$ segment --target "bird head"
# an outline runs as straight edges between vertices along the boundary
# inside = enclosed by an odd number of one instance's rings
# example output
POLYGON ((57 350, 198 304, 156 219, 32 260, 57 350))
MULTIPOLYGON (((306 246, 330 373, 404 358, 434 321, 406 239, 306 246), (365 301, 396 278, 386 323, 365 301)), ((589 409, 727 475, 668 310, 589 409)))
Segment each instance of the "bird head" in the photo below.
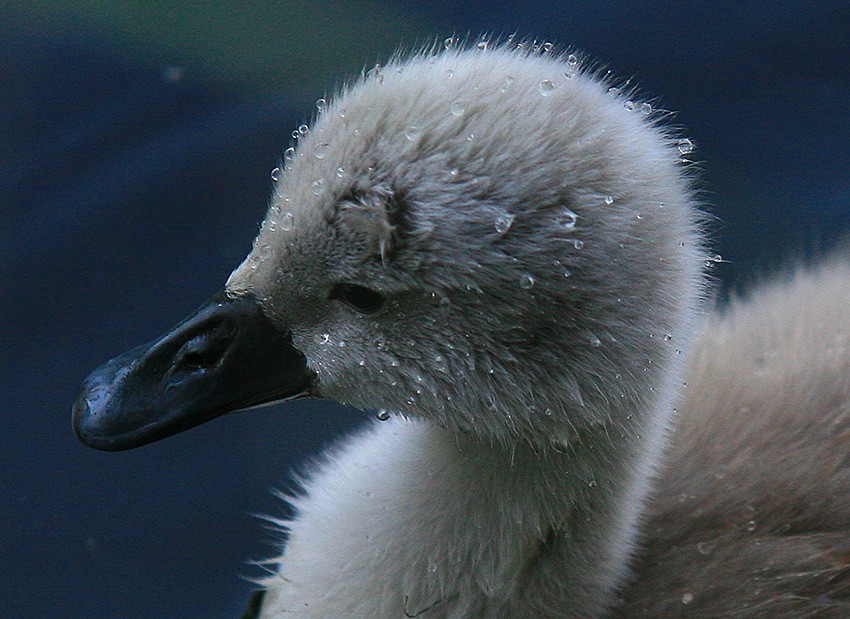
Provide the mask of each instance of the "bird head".
POLYGON ((662 398, 667 404, 682 365, 678 352, 687 345, 701 290, 702 247, 695 201, 674 140, 662 127, 599 79, 578 69, 575 57, 504 48, 417 53, 369 71, 324 103, 311 127, 301 127, 296 142, 286 153, 268 213, 249 256, 231 275, 221 294, 161 339, 118 357, 91 374, 74 408, 75 431, 84 443, 103 449, 121 449, 156 440, 233 410, 309 395, 427 420, 444 427, 499 441, 568 441, 588 424, 623 425, 662 398))

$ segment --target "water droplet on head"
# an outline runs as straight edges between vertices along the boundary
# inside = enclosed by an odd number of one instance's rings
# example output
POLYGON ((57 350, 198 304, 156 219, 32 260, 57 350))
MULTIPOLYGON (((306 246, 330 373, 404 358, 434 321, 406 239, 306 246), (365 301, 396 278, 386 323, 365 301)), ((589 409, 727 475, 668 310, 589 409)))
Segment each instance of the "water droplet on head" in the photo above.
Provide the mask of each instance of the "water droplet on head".
POLYGON ((384 79, 383 72, 383 68, 380 63, 376 63, 366 74, 367 78, 376 78, 379 84, 382 84, 384 79))
POLYGON ((488 49, 489 43, 487 39, 483 38, 476 43, 476 49, 480 51, 485 51, 488 49))
POLYGON ((299 139, 301 136, 297 129, 293 131, 291 135, 293 139, 299 139))
POLYGON ((316 179, 311 185, 311 190, 314 195, 320 195, 322 191, 323 187, 325 183, 325 179, 316 179))
POLYGON ((643 115, 648 116, 652 113, 652 107, 650 103, 645 102, 640 105, 640 110, 643 115))
POLYGON ((279 178, 279 175, 281 171, 279 167, 274 167, 271 172, 271 176, 272 180, 276 182, 279 178))
POLYGON ((459 174, 459 170, 456 168, 452 168, 449 172, 450 176, 451 176, 454 178, 458 176, 459 174))
POLYGON ((428 567, 428 571, 432 573, 436 572, 437 570, 437 565, 434 563, 429 563, 428 567))
POLYGON ((446 70, 446 76, 449 80, 450 79, 454 76, 454 70, 450 68, 446 70))
POLYGON ((292 212, 287 212, 282 215, 280 222, 280 226, 283 231, 288 231, 292 230, 294 220, 292 212))
POLYGON ((329 144, 325 143, 318 143, 315 148, 315 155, 317 159, 323 159, 327 156, 329 149, 329 144))
POLYGON ((578 57, 576 55, 572 53, 568 55, 567 60, 567 64, 571 66, 577 66, 579 61, 578 57))
POLYGON ((534 278, 528 274, 524 274, 520 277, 519 284, 521 288, 526 290, 530 289, 534 286, 535 282, 534 278))
POLYGON ((672 334, 668 333, 665 333, 664 337, 663 335, 663 340, 668 342, 672 340, 672 334))
POLYGON ((456 101, 451 104, 450 109, 452 115, 456 116, 460 116, 464 114, 465 110, 465 106, 463 102, 459 101, 456 101))
POLYGON ((575 249, 579 250, 583 249, 584 246, 584 242, 580 240, 576 239, 574 240, 573 241, 573 245, 575 249))
POLYGON ((284 152, 283 157, 285 163, 289 163, 294 159, 295 155, 295 147, 288 147, 284 152))
POLYGON ((305 124, 300 124, 297 130, 300 136, 306 136, 309 130, 309 127, 305 124))
POLYGON ((323 98, 319 98, 316 102, 316 106, 317 110, 321 113, 325 112, 325 111, 327 107, 327 103, 325 99, 323 98))
POLYGON ((577 220, 577 216, 574 212, 567 208, 564 208, 559 214, 556 219, 557 223, 561 226, 567 230, 571 230, 575 228, 577 220))
POLYGON ((324 345, 328 343, 330 339, 330 335, 328 333, 324 333, 319 336, 318 337, 319 344, 324 345))
POLYGON ((566 441, 555 440, 557 441, 551 441, 550 445, 555 452, 563 454, 568 453, 569 449, 569 443, 566 441))
POLYGON ((541 95, 546 96, 554 90, 555 86, 554 82, 551 80, 546 79, 546 80, 541 81, 538 88, 541 95))
POLYGON ((343 178, 346 174, 346 170, 342 167, 338 167, 336 170, 336 176, 339 178, 343 178))
POLYGON ((409 141, 413 141, 419 136, 419 131, 418 127, 411 125, 406 129, 405 134, 405 138, 409 141))
POLYGON ((443 42, 444 49, 448 50, 452 47, 455 42, 455 41, 454 37, 447 37, 443 42))
POLYGON ((389 420, 390 416, 390 412, 385 409, 379 409, 376 413, 376 417, 379 421, 383 422, 389 420))
POLYGON ((619 96, 620 93, 620 89, 616 87, 610 87, 607 92, 614 97, 619 96))
POLYGON ((635 108, 635 103, 631 100, 627 100, 623 103, 624 107, 627 111, 633 111, 635 108))
POLYGON ((689 593, 684 593, 686 594, 683 594, 681 599, 683 604, 688 604, 692 602, 694 598, 693 594, 689 593))
POLYGON ((551 42, 544 42, 541 46, 541 50, 543 53, 547 53, 551 52, 551 51, 554 46, 555 45, 551 42))
POLYGON ((589 339, 591 346, 595 347, 599 347, 602 343, 599 337, 598 337, 594 334, 591 333, 589 339))
POLYGON ((683 155, 689 154, 693 151, 694 147, 693 142, 689 139, 685 138, 677 142, 677 148, 680 154, 683 155))
POLYGON ((712 542, 701 542, 697 544, 697 549, 700 554, 705 555, 709 555, 715 548, 716 544, 712 542))
POLYGON ((501 235, 505 235, 510 229, 514 220, 514 216, 511 214, 506 214, 498 217, 495 221, 495 228, 497 232, 501 235))
POLYGON ((597 481, 594 479, 592 479, 587 482, 588 487, 593 488, 595 488, 597 485, 597 481))
POLYGON ((613 196, 609 195, 607 195, 606 197, 605 195, 604 201, 606 205, 610 205, 613 204, 614 200, 613 196))

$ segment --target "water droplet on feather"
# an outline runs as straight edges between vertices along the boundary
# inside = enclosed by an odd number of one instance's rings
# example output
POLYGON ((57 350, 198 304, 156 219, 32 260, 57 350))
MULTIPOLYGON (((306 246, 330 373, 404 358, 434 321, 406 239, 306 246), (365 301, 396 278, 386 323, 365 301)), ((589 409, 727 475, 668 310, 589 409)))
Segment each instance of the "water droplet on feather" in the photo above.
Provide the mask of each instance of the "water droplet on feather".
POLYGON ((575 228, 577 220, 577 216, 574 212, 567 208, 564 208, 558 216, 557 219, 557 223, 565 229, 567 230, 571 230, 575 228))
POLYGON ((497 232, 501 235, 505 235, 510 229, 514 220, 514 216, 510 214, 506 214, 498 217, 495 222, 495 228, 497 232))
POLYGON ((288 231, 292 230, 294 218, 292 212, 286 212, 281 216, 280 226, 283 231, 288 231))
POLYGON ((546 79, 548 80, 543 80, 540 84, 538 88, 542 96, 547 96, 554 90, 555 86, 554 81, 546 79))

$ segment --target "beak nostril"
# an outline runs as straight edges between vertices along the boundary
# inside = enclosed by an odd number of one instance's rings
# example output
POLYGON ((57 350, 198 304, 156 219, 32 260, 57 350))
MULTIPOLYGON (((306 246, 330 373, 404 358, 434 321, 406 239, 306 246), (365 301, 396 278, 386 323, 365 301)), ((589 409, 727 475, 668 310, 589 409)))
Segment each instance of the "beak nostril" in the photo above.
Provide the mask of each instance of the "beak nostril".
POLYGON ((236 330, 234 326, 224 321, 212 329, 198 335, 185 343, 177 353, 173 365, 173 372, 205 370, 216 367, 221 363, 231 343, 236 330))
POLYGON ((200 352, 194 351, 189 351, 179 360, 178 366, 182 366, 191 369, 203 369, 211 365, 204 357, 200 352))

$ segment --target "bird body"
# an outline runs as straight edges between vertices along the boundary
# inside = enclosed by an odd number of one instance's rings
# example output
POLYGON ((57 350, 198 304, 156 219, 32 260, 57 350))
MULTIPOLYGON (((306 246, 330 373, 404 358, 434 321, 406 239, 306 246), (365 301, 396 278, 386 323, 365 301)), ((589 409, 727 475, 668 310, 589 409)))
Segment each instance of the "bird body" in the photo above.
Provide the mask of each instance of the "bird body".
MULTIPOLYGON (((714 432, 716 406, 702 398, 730 396, 717 379, 725 372, 710 344, 701 345, 690 368, 692 389, 683 389, 686 356, 696 335, 705 291, 702 220, 682 155, 691 146, 662 127, 654 114, 579 67, 575 56, 505 47, 425 51, 368 72, 332 99, 284 157, 284 170, 252 252, 213 301, 153 345, 129 352, 92 373, 74 409, 75 431, 84 442, 103 449, 122 449, 160 438, 229 411, 308 394, 381 411, 377 421, 329 452, 302 481, 292 521, 279 521, 289 534, 267 588, 260 617, 448 617, 460 619, 602 617, 615 610, 625 586, 635 586, 630 609, 647 613, 663 604, 665 583, 681 606, 683 595, 660 564, 638 560, 636 578, 629 575, 635 546, 670 540, 657 556, 695 540, 677 497, 714 475, 703 432, 714 432), (672 415, 684 392, 681 451, 674 448, 647 516, 646 500, 668 439, 672 415), (680 537, 651 532, 675 512, 680 537), (638 537, 642 518, 649 518, 648 537, 638 537)), ((743 466, 747 433, 758 426, 728 413, 727 465, 743 466)), ((708 326, 723 333, 735 317, 708 326)), ((747 381, 730 369, 736 385, 747 381)))
POLYGON ((615 617, 707 617, 786 618, 850 616, 850 555, 848 549, 850 514, 850 473, 846 445, 850 430, 850 322, 845 308, 850 300, 850 258, 841 251, 820 265, 784 272, 706 318, 691 355, 670 443, 648 507, 638 556, 615 617))

